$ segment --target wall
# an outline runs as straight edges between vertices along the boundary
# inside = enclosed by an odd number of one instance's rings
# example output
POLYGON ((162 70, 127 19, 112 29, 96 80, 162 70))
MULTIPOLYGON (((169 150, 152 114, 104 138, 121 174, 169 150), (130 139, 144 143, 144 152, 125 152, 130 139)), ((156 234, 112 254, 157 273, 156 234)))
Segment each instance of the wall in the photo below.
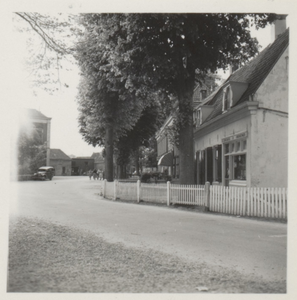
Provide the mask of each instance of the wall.
POLYGON ((67 160, 51 159, 50 162, 50 166, 54 167, 55 169, 55 175, 58 176, 66 175, 67 176, 71 176, 71 160, 67 160), (65 167, 65 174, 63 174, 63 167, 65 167))
POLYGON ((256 145, 252 150, 251 169, 253 170, 252 175, 252 185, 266 187, 287 187, 288 174, 288 83, 288 68, 289 50, 287 49, 282 55, 256 93, 255 98, 259 103, 259 107, 261 108, 253 118, 252 126, 253 138, 253 144, 256 145))
POLYGON ((288 118, 286 114, 263 110, 259 110, 256 115, 253 116, 251 126, 253 147, 251 149, 251 185, 259 187, 287 187, 288 175, 288 118))
POLYGON ((157 141, 157 153, 158 157, 159 157, 164 154, 168 152, 168 143, 169 145, 168 139, 166 135, 162 135, 157 141))
POLYGON ((83 173, 87 173, 90 170, 94 170, 94 159, 81 159, 73 158, 72 160, 71 167, 74 168, 74 167, 79 169, 79 174, 76 175, 83 175, 83 173))
POLYGON ((255 95, 254 100, 259 102, 259 107, 264 107, 270 109, 284 112, 288 112, 288 88, 289 56, 289 50, 287 49, 282 55, 262 84, 255 95))
POLYGON ((227 125, 224 125, 224 123, 222 120, 222 126, 218 129, 202 137, 200 137, 194 141, 194 151, 196 154, 196 151, 206 149, 207 147, 211 147, 220 144, 222 144, 222 139, 229 136, 236 134, 240 132, 247 131, 249 126, 249 117, 244 118, 227 125))

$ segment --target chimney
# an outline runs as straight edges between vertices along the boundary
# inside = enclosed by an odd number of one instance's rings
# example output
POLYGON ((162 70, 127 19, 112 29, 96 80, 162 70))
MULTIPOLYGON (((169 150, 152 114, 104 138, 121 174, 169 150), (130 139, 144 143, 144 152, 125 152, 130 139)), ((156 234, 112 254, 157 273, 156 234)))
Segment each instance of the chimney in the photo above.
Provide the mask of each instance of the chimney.
POLYGON ((277 17, 278 19, 274 21, 274 22, 271 26, 271 42, 274 42, 276 38, 286 30, 286 16, 288 15, 277 15, 277 17))

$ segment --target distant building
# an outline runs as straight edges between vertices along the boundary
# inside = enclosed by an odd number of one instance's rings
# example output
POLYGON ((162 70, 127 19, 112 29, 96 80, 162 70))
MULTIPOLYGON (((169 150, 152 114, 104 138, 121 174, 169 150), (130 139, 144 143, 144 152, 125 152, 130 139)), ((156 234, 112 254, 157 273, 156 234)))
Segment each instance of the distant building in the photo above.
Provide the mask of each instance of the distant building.
POLYGON ((65 175, 70 176, 71 174, 71 158, 65 154, 62 150, 58 149, 50 149, 50 160, 49 165, 55 168, 55 175, 58 176, 65 175))
POLYGON ((71 159, 71 174, 74 175, 86 175, 89 170, 94 170, 94 158, 88 157, 77 157, 71 159))
POLYGON ((104 171, 105 169, 105 161, 101 153, 97 152, 99 153, 93 153, 91 157, 92 158, 94 159, 94 168, 97 170, 104 171))
POLYGON ((47 117, 40 112, 35 109, 24 109, 24 115, 27 119, 33 126, 33 130, 37 132, 40 137, 40 143, 42 144, 46 143, 47 152, 46 157, 46 165, 49 165, 50 157, 50 138, 51 122, 51 118, 47 117))

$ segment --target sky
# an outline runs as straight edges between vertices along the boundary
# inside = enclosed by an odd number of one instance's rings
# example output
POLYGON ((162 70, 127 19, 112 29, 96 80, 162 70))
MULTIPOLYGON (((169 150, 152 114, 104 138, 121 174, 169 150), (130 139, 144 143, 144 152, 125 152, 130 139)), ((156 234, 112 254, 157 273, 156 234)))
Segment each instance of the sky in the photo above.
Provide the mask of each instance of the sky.
MULTIPOLYGON (((85 142, 79 132, 78 121, 78 105, 76 101, 77 87, 79 80, 78 67, 71 65, 71 72, 66 72, 62 74, 66 80, 69 88, 62 87, 60 92, 54 95, 50 95, 46 92, 40 89, 37 96, 33 95, 32 90, 29 85, 29 81, 30 77, 24 67, 25 62, 24 55, 26 52, 26 41, 27 37, 25 33, 21 33, 13 30, 13 50, 14 72, 13 77, 15 77, 18 83, 18 88, 14 90, 14 96, 17 100, 16 105, 19 108, 23 107, 36 109, 46 116, 51 118, 51 135, 50 148, 58 148, 68 155, 81 156, 91 156, 93 152, 99 152, 103 149, 99 147, 93 147, 85 142)), ((259 42, 263 50, 271 41, 271 25, 264 29, 258 30, 252 30, 252 35, 258 38, 259 42)), ((229 77, 229 71, 224 72, 219 72, 223 79, 229 77)))
POLYGON ((60 149, 68 155, 81 156, 91 156, 93 152, 99 152, 103 149, 99 147, 94 147, 86 143, 79 132, 78 121, 78 105, 76 100, 78 81, 79 83, 79 71, 77 65, 69 64, 71 71, 59 71, 63 81, 67 82, 68 88, 62 85, 60 91, 52 95, 48 93, 41 88, 37 90, 37 95, 34 95, 30 86, 30 78, 28 71, 25 67, 26 39, 28 38, 25 33, 21 33, 17 31, 13 30, 14 55, 15 71, 14 75, 17 79, 18 85, 18 89, 14 91, 17 100, 17 108, 30 108, 35 109, 51 119, 51 129, 50 148, 55 149, 60 149))

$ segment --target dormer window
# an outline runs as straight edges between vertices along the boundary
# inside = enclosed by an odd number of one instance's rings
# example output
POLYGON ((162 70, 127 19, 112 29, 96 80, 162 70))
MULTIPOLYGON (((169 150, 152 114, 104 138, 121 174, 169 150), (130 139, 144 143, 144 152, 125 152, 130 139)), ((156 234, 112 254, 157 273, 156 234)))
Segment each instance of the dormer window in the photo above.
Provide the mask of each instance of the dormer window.
POLYGON ((204 100, 206 98, 207 94, 207 93, 206 89, 201 89, 200 92, 200 101, 204 100))
POLYGON ((202 123, 202 112, 200 107, 199 109, 198 109, 195 111, 194 120, 196 127, 196 128, 200 126, 202 123))
POLYGON ((223 112, 226 111, 232 107, 233 103, 233 95, 232 90, 230 85, 228 85, 223 91, 223 100, 222 110, 223 112))
POLYGON ((202 111, 200 107, 197 112, 197 124, 199 127, 202 123, 202 111))

